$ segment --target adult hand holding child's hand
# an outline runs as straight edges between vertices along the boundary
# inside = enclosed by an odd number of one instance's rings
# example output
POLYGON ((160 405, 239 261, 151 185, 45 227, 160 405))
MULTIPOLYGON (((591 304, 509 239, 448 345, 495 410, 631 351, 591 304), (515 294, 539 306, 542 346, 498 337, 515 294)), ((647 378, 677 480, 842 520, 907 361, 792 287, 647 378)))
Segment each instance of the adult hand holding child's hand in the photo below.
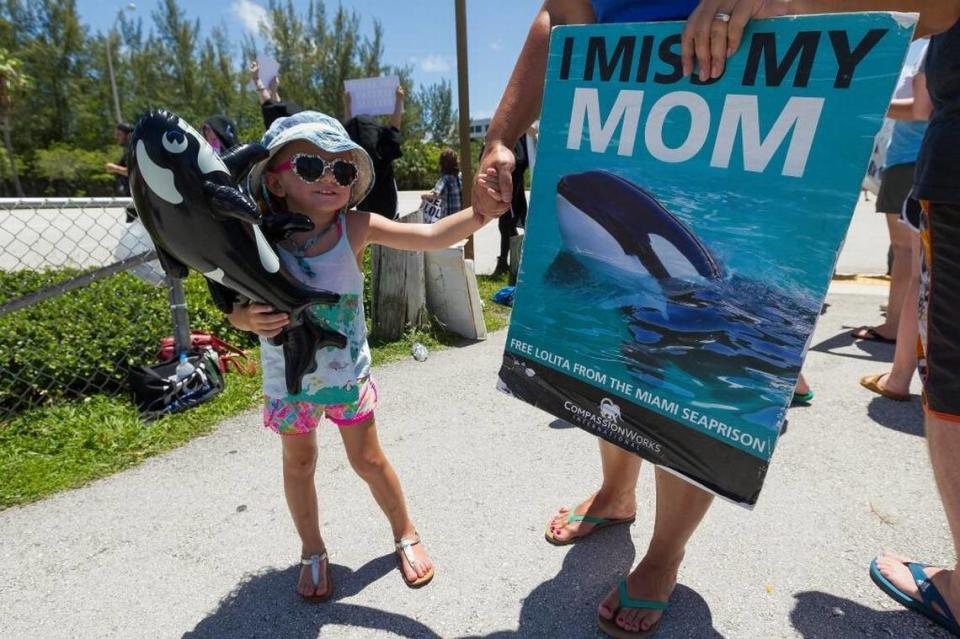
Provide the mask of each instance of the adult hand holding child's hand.
POLYGON ((510 208, 512 191, 508 191, 506 197, 502 193, 503 183, 497 169, 492 167, 479 171, 475 181, 473 200, 477 201, 476 191, 483 189, 489 197, 490 202, 486 203, 482 209, 478 209, 474 203, 474 211, 476 215, 482 218, 484 223, 492 219, 498 218, 505 214, 510 208))
POLYGON ((474 211, 485 217, 498 217, 509 209, 512 198, 512 172, 515 166, 516 162, 513 152, 503 144, 491 142, 482 156, 472 191, 471 198, 474 211), (491 175, 496 176, 494 180, 489 179, 491 175))

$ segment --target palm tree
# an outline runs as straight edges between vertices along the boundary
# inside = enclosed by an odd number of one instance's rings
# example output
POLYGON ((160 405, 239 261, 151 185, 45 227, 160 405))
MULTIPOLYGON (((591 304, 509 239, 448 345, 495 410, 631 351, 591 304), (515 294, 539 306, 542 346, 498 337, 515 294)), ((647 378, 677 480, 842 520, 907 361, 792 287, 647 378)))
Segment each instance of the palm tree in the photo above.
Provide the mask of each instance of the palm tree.
POLYGON ((0 47, 0 126, 3 130, 3 136, 6 153, 9 159, 12 179, 18 197, 25 197, 19 180, 11 137, 11 119, 15 98, 22 94, 30 85, 30 79, 20 71, 21 62, 12 56, 4 49, 0 47))

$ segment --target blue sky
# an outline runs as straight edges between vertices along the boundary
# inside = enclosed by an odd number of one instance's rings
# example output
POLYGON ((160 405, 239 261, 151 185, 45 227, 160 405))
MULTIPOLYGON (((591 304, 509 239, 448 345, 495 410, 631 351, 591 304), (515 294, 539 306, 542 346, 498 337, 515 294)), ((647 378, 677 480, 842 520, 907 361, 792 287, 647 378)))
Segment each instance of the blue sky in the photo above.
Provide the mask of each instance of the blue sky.
MULTIPOLYGON (((370 33, 373 19, 379 19, 384 28, 384 60, 390 64, 410 64, 415 68, 414 79, 417 84, 430 84, 444 78, 452 81, 456 100, 456 46, 454 0, 343 0, 343 6, 361 15, 363 33, 370 33)), ((533 16, 541 4, 539 0, 467 0, 471 117, 489 117, 494 110, 521 48, 533 16)), ((224 25, 239 54, 239 43, 245 30, 256 34, 256 23, 269 0, 223 0, 211 2, 191 2, 181 0, 180 4, 190 19, 199 19, 203 34, 218 24, 224 25)), ((117 13, 128 4, 119 0, 78 0, 78 9, 82 22, 94 31, 108 31, 117 13)), ((151 16, 160 0, 139 0, 132 15, 141 18, 149 29, 153 24, 151 16)), ((306 14, 307 0, 293 0, 294 5, 302 14, 306 14)), ((326 0, 328 15, 336 10, 337 2, 326 0)))

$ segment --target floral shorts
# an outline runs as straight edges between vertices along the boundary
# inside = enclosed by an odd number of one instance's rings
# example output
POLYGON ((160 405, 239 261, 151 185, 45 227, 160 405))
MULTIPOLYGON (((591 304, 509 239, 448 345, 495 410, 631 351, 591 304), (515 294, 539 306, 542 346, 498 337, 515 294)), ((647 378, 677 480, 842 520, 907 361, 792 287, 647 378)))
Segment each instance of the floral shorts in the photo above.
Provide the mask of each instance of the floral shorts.
POLYGON ((378 401, 378 393, 376 385, 371 376, 360 382, 359 397, 355 402, 343 404, 327 405, 301 401, 291 401, 266 397, 263 412, 264 426, 282 435, 290 435, 307 434, 316 428, 324 416, 339 427, 344 427, 362 423, 373 415, 378 401))

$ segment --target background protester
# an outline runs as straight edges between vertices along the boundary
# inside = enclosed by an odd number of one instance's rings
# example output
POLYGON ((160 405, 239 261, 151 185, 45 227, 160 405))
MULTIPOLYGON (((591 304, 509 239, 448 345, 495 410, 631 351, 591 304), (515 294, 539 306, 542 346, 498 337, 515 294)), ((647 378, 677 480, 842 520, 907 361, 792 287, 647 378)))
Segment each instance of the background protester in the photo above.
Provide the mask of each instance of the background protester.
POLYGON ((203 124, 201 128, 201 134, 214 149, 218 154, 222 155, 239 144, 237 129, 235 122, 226 116, 222 115, 216 115, 207 119, 203 124))
MULTIPOLYGON (((955 552, 960 556, 960 466, 955 462, 960 456, 960 176, 960 0, 925 2, 921 0, 801 0, 773 3, 762 0, 702 0, 684 29, 681 46, 684 72, 692 73, 696 62, 702 81, 722 75, 727 54, 739 48, 745 24, 753 18, 802 13, 831 13, 841 11, 898 11, 919 13, 916 37, 931 35, 924 69, 933 111, 916 164, 912 194, 921 200, 921 277, 919 319, 921 370, 924 382, 925 432, 933 472, 954 542, 955 552), (730 17, 718 21, 718 15, 730 17)), ((925 616, 960 637, 960 573, 954 556, 954 569, 927 566, 915 559, 888 552, 872 561, 869 572, 875 584, 894 600, 925 616)), ((917 534, 926 535, 930 529, 925 525, 917 534)))
POLYGON ((439 157, 439 164, 441 175, 437 182, 432 190, 421 195, 423 199, 440 202, 440 213, 436 219, 440 219, 451 213, 462 209, 462 180, 460 172, 458 154, 450 148, 444 148, 439 157))
POLYGON ((357 207, 362 210, 374 212, 392 219, 397 216, 398 196, 393 167, 393 162, 403 156, 400 145, 400 131, 404 107, 405 93, 401 84, 396 90, 394 111, 390 117, 389 126, 382 126, 375 117, 364 115, 351 117, 350 94, 344 91, 344 109, 345 127, 352 140, 366 150, 373 162, 376 175, 374 185, 368 196, 357 207))
MULTIPOLYGON (((908 196, 895 220, 890 222, 891 215, 886 216, 892 232, 895 226, 898 232, 906 235, 910 243, 910 250, 906 259, 911 266, 902 300, 896 334, 896 345, 893 364, 889 372, 864 376, 859 382, 866 388, 893 401, 909 401, 912 378, 917 366, 917 350, 916 345, 919 333, 917 310, 919 295, 921 249, 920 242, 920 203, 908 196)), ((888 116, 898 119, 898 124, 903 121, 923 121, 923 128, 933 109, 926 86, 926 77, 923 66, 927 41, 921 40, 913 44, 923 47, 923 53, 916 65, 912 65, 904 75, 912 79, 913 96, 893 100, 888 116)), ((914 164, 910 164, 910 189, 912 186, 914 164)), ((917 154, 922 140, 917 140, 916 145, 917 154)), ((891 287, 891 309, 893 297, 893 281, 891 287)), ((875 327, 874 332, 880 333, 882 327, 875 327)), ((916 153, 912 155, 915 164, 916 153)), ((896 263, 894 272, 896 277, 896 263)))
MULTIPOLYGON (((697 6, 694 0, 662 0, 650 2, 626 2, 619 0, 546 0, 535 17, 506 89, 491 121, 478 176, 492 168, 498 171, 500 196, 478 179, 472 190, 472 204, 478 213, 494 212, 499 204, 514 193, 513 173, 517 163, 513 150, 517 142, 540 114, 549 39, 552 27, 564 24, 633 22, 684 19, 697 6)), ((657 488, 656 510, 653 535, 644 556, 623 583, 623 592, 632 599, 646 601, 646 606, 621 606, 620 587, 614 587, 599 607, 600 622, 618 633, 645 633, 658 626, 675 585, 687 543, 712 503, 712 495, 657 467, 655 472, 657 488)), ((545 535, 550 543, 563 546, 579 540, 601 528, 613 525, 629 525, 636 517, 636 489, 641 463, 639 456, 599 439, 603 479, 600 489, 571 509, 561 507, 549 520, 545 535)))
MULTIPOLYGON (((130 197, 128 177, 128 162, 129 140, 134 128, 129 124, 121 122, 116 125, 114 132, 117 145, 122 148, 121 157, 114 163, 106 163, 105 168, 106 172, 113 174, 116 180, 116 191, 119 197, 130 197)), ((138 216, 132 203, 125 206, 125 221, 129 223, 138 216)))
POLYGON ((126 197, 130 195, 128 179, 128 168, 127 170, 128 161, 127 152, 129 140, 134 127, 129 124, 121 122, 117 124, 114 130, 115 142, 123 149, 120 158, 115 162, 109 162, 105 164, 105 172, 115 175, 116 181, 116 191, 119 196, 126 197))
POLYGON ((913 271, 913 234, 908 227, 900 222, 900 215, 913 185, 914 169, 932 107, 926 88, 926 79, 922 70, 927 40, 913 42, 908 58, 914 61, 903 69, 888 114, 895 121, 886 151, 886 161, 881 173, 881 183, 875 210, 885 216, 891 242, 893 257, 890 286, 885 322, 876 326, 862 326, 851 333, 857 339, 891 343, 896 341, 903 307, 913 271))
POLYGON ((527 212, 527 202, 525 188, 525 174, 529 166, 528 143, 528 134, 523 134, 516 143, 513 150, 515 159, 512 177, 513 191, 510 211, 498 219, 498 227, 500 235, 500 250, 495 268, 494 275, 509 272, 510 268, 509 259, 511 238, 518 235, 518 228, 525 227, 527 212))

